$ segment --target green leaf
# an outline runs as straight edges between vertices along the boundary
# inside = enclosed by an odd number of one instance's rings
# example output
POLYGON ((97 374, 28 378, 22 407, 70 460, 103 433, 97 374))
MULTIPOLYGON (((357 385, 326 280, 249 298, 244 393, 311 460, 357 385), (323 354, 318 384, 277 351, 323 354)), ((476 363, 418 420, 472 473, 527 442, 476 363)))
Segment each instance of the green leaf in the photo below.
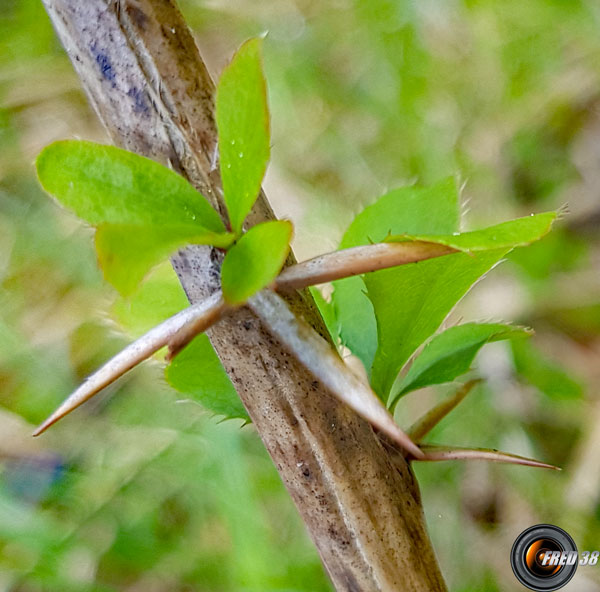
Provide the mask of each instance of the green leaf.
POLYGON ((221 278, 223 294, 226 301, 231 304, 239 304, 244 302, 254 294, 270 284, 275 279, 282 267, 287 257, 293 228, 291 222, 282 220, 262 223, 253 227, 240 238, 237 243, 230 248, 225 257, 221 271, 221 278))
POLYGON ((372 380, 375 391, 386 399, 399 371, 420 344, 432 335, 455 305, 478 279, 487 272, 514 247, 529 243, 547 233, 555 217, 554 213, 522 218, 480 231, 440 236, 410 233, 414 236, 426 236, 426 240, 454 246, 468 251, 365 275, 365 282, 376 314, 378 333, 378 347, 372 367, 372 380))
POLYGON ((206 335, 200 335, 190 342, 174 359, 165 371, 165 376, 170 385, 178 391, 201 403, 206 409, 218 415, 223 415, 226 419, 239 418, 250 421, 246 411, 210 342, 206 335))
POLYGON ((134 337, 139 337, 168 318, 189 306, 189 302, 175 272, 169 262, 165 261, 152 270, 146 280, 130 298, 117 298, 111 308, 111 314, 118 323, 134 337))
POLYGON ((418 187, 412 186, 395 189, 384 195, 357 215, 345 233, 339 248, 345 248, 377 242, 381 242, 390 235, 405 233, 410 234, 426 233, 431 234, 442 234, 451 233, 457 230, 460 222, 459 207, 459 199, 454 178, 447 178, 429 187, 418 187))
MULTIPOLYGON (((455 182, 451 177, 429 187, 407 187, 394 190, 383 196, 356 216, 344 235, 339 248, 347 248, 382 241, 391 234, 406 233, 433 233, 442 234, 451 233, 458 229, 459 219, 459 201, 455 182)), ((340 334, 342 341, 363 363, 369 374, 377 347, 377 326, 373 307, 366 294, 366 288, 362 278, 354 277, 334 282, 335 289, 332 300, 340 326, 340 334)))
POLYGON ((511 347, 516 371, 518 375, 553 399, 572 399, 581 398, 584 392, 581 383, 557 363, 547 358, 531 342, 512 342, 511 347))
POLYGON ((338 323, 332 303, 326 300, 319 289, 314 286, 309 286, 309 290, 320 313, 332 339, 334 343, 336 343, 339 335, 339 328, 338 323))
POLYGON ((100 263, 106 279, 124 295, 131 294, 149 270, 180 247, 190 243, 209 244, 225 248, 231 244, 233 236, 227 232, 219 216, 202 195, 180 176, 156 162, 118 148, 81 141, 62 141, 50 145, 41 152, 37 160, 38 177, 44 189, 81 218, 97 227, 96 244, 100 263))
POLYGON ((132 294, 151 268, 166 259, 178 249, 190 244, 209 244, 223 248, 228 247, 233 240, 233 235, 229 233, 199 232, 195 226, 142 226, 109 224, 100 226, 97 230, 95 240, 99 263, 103 271, 105 279, 109 282, 124 296, 132 294))
POLYGON ((128 224, 140 226, 193 226, 198 228, 198 233, 203 231, 224 232, 225 228, 219 216, 202 195, 178 174, 151 160, 118 148, 85 141, 68 140, 54 143, 44 149, 37 158, 36 164, 39 180, 45 190, 78 216, 94 226, 102 224, 128 224))
POLYGON ((556 212, 548 212, 540 214, 533 215, 509 221, 480 230, 443 236, 434 235, 410 234, 394 235, 386 238, 384 242, 422 241, 445 245, 464 252, 473 252, 503 248, 513 248, 527 245, 534 241, 538 240, 549 232, 557 216, 556 212))
POLYGON ((342 344, 351 350, 356 357, 361 360, 369 376, 371 367, 377 348, 377 326, 373 306, 366 293, 366 288, 363 278, 359 276, 355 276, 333 282, 335 289, 332 296, 332 301, 339 329, 339 334, 342 344))
POLYGON ((421 343, 433 334, 455 305, 478 279, 487 272, 508 252, 507 248, 471 255, 459 253, 404 266, 380 271, 364 276, 369 296, 375 311, 378 333, 378 347, 372 367, 372 384, 377 393, 385 400, 400 370, 421 343))
POLYGON ((225 202, 227 206, 232 229, 238 235, 241 231, 244 220, 251 209, 259 193, 261 184, 270 155, 270 127, 265 78, 263 73, 261 55, 262 39, 252 39, 243 44, 234 57, 232 61, 224 70, 218 85, 216 99, 216 118, 219 136, 220 168, 225 202))
POLYGON ((408 373, 404 376, 391 400, 390 406, 394 406, 398 399, 408 392, 434 384, 441 384, 452 381, 469 370, 474 357, 482 346, 490 342, 527 336, 532 334, 527 328, 502 324, 488 324, 466 323, 448 329, 432 338, 412 364, 408 373))

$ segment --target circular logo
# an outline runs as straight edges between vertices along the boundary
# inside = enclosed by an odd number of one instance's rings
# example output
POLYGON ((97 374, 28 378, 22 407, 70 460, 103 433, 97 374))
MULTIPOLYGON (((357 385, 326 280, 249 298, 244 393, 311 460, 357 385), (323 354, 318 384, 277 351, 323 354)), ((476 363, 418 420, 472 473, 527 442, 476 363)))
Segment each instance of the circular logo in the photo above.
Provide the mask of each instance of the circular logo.
POLYGON ((578 563, 578 554, 576 545, 568 533, 553 525, 543 524, 531 527, 521 533, 516 539, 511 552, 511 565, 516 578, 525 586, 532 590, 540 592, 557 590, 569 582, 575 573, 578 563))

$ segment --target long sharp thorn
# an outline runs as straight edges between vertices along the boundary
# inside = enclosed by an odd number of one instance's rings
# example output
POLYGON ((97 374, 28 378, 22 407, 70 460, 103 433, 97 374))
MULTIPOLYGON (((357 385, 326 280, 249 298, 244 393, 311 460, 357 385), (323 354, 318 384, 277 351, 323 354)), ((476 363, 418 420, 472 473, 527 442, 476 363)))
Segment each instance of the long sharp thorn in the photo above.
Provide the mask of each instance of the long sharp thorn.
POLYGON ((192 321, 175 334, 168 342, 168 351, 165 359, 168 361, 172 360, 180 351, 188 345, 190 341, 210 327, 218 322, 228 309, 228 307, 222 297, 217 304, 203 316, 192 321))
POLYGON ((480 383, 482 379, 473 379, 461 386, 454 394, 431 409, 427 412, 413 424, 407 432, 413 441, 419 442, 466 397, 476 384, 480 383))
POLYGON ((421 445, 424 456, 413 460, 426 461, 472 460, 483 460, 527 466, 557 470, 561 470, 559 467, 533 459, 492 449, 476 448, 465 448, 450 446, 428 445, 421 445))
POLYGON ((35 430, 33 435, 38 436, 53 424, 99 392, 118 378, 166 345, 181 332, 193 326, 200 330, 204 330, 216 320, 214 311, 223 309, 222 297, 220 291, 204 301, 189 307, 163 322, 125 348, 89 377, 35 430))
POLYGON ((356 377, 343 362, 332 347, 303 321, 297 318, 290 310, 282 298, 270 290, 264 290, 248 300, 248 305, 262 321, 271 334, 279 340, 332 394, 345 403, 378 429, 386 434, 416 458, 422 457, 423 453, 395 422, 392 416, 369 386, 356 377))
POLYGON ((399 243, 380 243, 350 248, 325 254, 286 268, 276 279, 274 283, 275 290, 284 290, 300 289, 313 285, 327 282, 387 268, 420 261, 456 252, 456 250, 448 246, 420 241, 399 243))

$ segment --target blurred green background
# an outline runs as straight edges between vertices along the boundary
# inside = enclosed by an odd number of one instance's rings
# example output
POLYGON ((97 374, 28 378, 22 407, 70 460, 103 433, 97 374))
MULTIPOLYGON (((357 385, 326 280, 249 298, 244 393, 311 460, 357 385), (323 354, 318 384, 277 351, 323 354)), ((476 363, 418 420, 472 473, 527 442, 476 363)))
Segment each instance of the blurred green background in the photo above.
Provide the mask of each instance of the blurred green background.
MULTIPOLYGON (((489 344, 478 357, 477 372, 487 379, 433 434, 431 440, 456 445, 496 447, 561 465, 562 473, 481 463, 439 463, 417 466, 431 537, 452 592, 521 590, 509 568, 509 551, 516 535, 531 524, 550 521, 568 530, 581 549, 600 549, 600 244, 600 6, 592 0, 424 0, 414 1, 217 0, 187 1, 180 4, 215 77, 242 40, 268 30, 265 58, 273 120, 273 158, 265 188, 278 214, 295 220, 297 256, 304 258, 334 248, 353 215, 389 188, 415 182, 430 183, 452 174, 463 188, 464 229, 568 205, 568 212, 551 236, 511 257, 473 290, 448 320, 509 320, 533 326, 537 335, 529 342, 489 344)), ((69 136, 106 141, 38 0, 0 0, 0 480, 0 591, 322 591, 331 589, 310 541, 253 428, 237 421, 219 422, 166 386, 160 363, 147 363, 39 439, 30 439, 31 429, 89 373, 149 323, 148 305, 157 319, 167 314, 160 290, 148 292, 144 303, 119 301, 96 267, 91 232, 43 195, 34 178, 33 159, 46 143, 69 136)), ((399 405, 398 419, 406 425, 450 390, 441 388, 414 392, 399 405)), ((581 568, 565 591, 600 591, 600 567, 581 568)), ((172 286, 169 267, 162 267, 150 281, 172 286)))

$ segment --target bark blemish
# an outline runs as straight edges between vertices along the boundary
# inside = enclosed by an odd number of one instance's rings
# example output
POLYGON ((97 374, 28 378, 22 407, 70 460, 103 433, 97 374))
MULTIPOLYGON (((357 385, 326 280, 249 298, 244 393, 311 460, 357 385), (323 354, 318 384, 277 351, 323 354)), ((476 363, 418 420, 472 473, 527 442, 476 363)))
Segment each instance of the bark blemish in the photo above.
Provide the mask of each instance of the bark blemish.
POLYGON ((114 89, 116 86, 116 74, 109 56, 104 50, 98 48, 96 43, 94 43, 89 47, 99 67, 101 75, 110 82, 114 89))
POLYGON ((127 93, 127 95, 133 99, 133 108, 135 113, 142 114, 149 114, 149 106, 147 100, 147 93, 142 89, 135 87, 131 87, 127 93))

